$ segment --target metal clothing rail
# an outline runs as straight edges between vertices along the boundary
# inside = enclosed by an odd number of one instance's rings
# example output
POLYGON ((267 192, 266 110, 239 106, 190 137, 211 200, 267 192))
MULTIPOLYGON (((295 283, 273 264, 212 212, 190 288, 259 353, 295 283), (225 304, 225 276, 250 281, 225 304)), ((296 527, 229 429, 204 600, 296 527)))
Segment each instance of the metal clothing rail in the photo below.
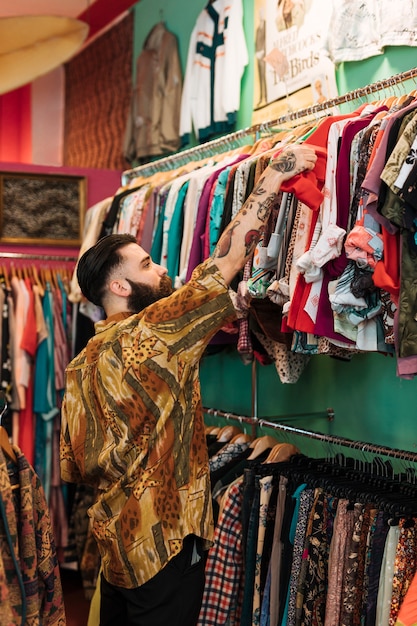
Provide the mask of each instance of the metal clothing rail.
MULTIPOLYGON (((291 426, 266 419, 244 416, 215 409, 203 407, 203 412, 209 415, 218 416, 226 419, 248 424, 252 425, 252 433, 256 437, 258 428, 268 428, 291 434, 317 440, 329 444, 346 447, 364 453, 369 453, 398 459, 402 461, 409 461, 417 464, 417 453, 397 449, 338 436, 325 434, 291 426)), ((317 416, 317 413, 307 413, 303 415, 307 415, 317 416)), ((304 414, 299 414, 291 417, 300 417, 304 414)), ((328 417, 332 409, 327 409, 328 417)))
POLYGON ((235 145, 244 138, 258 133, 304 117, 316 115, 341 104, 356 100, 393 87, 398 84, 417 77, 417 67, 392 76, 386 79, 372 83, 364 87, 353 90, 342 95, 311 106, 288 113, 276 119, 257 124, 194 147, 176 153, 126 171, 122 174, 122 181, 124 185, 137 176, 145 176, 160 171, 166 171, 195 158, 205 158, 219 148, 228 149, 235 145))
POLYGON ((25 259, 40 260, 47 261, 51 260, 56 261, 72 262, 76 262, 78 257, 74 256, 46 255, 35 254, 12 252, 0 252, 0 258, 25 259))

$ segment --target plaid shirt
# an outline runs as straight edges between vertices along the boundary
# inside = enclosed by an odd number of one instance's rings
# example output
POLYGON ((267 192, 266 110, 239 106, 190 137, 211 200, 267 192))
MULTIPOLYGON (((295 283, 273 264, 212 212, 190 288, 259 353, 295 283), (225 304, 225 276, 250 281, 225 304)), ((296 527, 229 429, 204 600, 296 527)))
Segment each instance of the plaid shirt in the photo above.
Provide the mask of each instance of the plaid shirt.
POLYGON ((203 599, 198 622, 198 626, 220 626, 226 623, 230 626, 239 624, 242 601, 243 557, 241 512, 242 508, 242 478, 232 484, 225 497, 224 504, 214 535, 214 544, 209 552, 206 567, 206 581, 203 599))

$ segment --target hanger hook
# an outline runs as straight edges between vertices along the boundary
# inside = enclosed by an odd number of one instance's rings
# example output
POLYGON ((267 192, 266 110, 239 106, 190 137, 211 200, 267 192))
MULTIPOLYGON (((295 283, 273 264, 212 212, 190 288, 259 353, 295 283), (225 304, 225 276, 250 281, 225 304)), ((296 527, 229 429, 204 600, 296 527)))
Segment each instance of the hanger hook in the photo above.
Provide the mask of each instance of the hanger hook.
POLYGON ((8 407, 6 396, 3 390, 0 390, 0 425, 1 427, 2 419, 8 407))

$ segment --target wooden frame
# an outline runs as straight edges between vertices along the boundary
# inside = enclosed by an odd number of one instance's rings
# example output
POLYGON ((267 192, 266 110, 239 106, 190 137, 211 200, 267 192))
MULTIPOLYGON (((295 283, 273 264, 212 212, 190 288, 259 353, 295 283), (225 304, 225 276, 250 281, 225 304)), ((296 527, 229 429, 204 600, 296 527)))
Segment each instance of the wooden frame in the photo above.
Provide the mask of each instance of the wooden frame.
POLYGON ((86 206, 86 179, 78 176, 28 173, 0 172, 0 242, 4 243, 25 244, 36 244, 65 246, 80 245, 82 236, 84 217, 86 206))

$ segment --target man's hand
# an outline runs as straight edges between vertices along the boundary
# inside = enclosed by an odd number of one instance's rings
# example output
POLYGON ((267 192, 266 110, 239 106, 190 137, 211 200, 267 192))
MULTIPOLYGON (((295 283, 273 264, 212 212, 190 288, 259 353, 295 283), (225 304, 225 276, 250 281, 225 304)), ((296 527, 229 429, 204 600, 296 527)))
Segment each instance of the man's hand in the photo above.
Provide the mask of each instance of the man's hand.
POLYGON ((306 144, 291 144, 286 147, 280 152, 272 157, 269 167, 281 174, 281 180, 284 181, 289 179, 305 170, 312 170, 314 167, 317 160, 317 156, 312 148, 306 144))
POLYGON ((312 148, 307 145, 292 144, 273 156, 269 165, 265 170, 253 190, 236 216, 224 231, 213 253, 213 257, 227 284, 229 284, 233 278, 253 252, 263 232, 272 207, 278 203, 280 186, 283 182, 304 171, 313 169, 317 160, 317 156, 312 148))

